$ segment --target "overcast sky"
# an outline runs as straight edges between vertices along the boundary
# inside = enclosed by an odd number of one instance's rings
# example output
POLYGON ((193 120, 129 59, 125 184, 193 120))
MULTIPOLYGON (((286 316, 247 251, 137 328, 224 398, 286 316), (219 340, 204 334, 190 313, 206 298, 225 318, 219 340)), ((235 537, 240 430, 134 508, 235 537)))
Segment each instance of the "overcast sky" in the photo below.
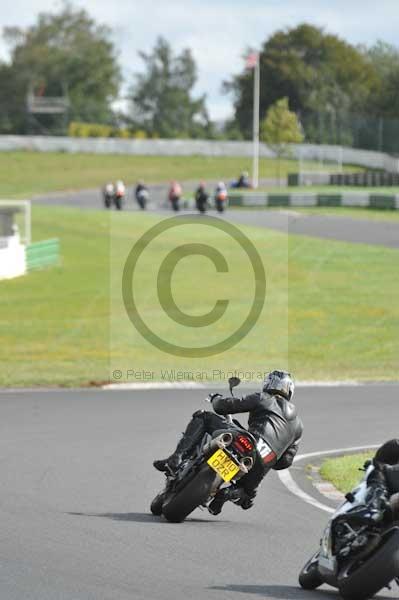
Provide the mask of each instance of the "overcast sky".
MULTIPOLYGON (((133 73, 141 69, 142 63, 137 53, 140 49, 149 51, 158 35, 164 35, 177 51, 187 46, 191 48, 198 66, 199 76, 196 93, 207 93, 207 103, 212 119, 224 119, 232 113, 231 99, 220 93, 222 80, 241 70, 243 66, 242 53, 248 46, 257 47, 275 30, 294 26, 302 22, 313 23, 341 36, 352 43, 362 43, 371 44, 379 38, 399 46, 399 0, 299 0, 74 0, 73 5, 87 9, 96 20, 108 24, 114 31, 114 37, 120 56, 125 82, 131 81, 133 73)), ((0 26, 14 25, 27 26, 33 23, 39 12, 60 8, 59 0, 13 0, 6 10, 0 11, 0 26)), ((8 54, 2 38, 0 44, 0 57, 5 58, 8 54)))

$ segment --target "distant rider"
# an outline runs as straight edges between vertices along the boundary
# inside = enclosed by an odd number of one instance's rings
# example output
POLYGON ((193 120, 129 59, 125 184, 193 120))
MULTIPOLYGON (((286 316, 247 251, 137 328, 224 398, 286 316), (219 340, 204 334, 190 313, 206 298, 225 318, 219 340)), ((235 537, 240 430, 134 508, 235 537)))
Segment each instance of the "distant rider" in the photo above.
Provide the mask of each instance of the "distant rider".
POLYGON ((137 185, 135 189, 135 197, 138 204, 143 211, 146 207, 149 197, 149 191, 147 187, 144 183, 143 181, 138 181, 137 185))
POLYGON ((177 181, 172 181, 170 187, 169 191, 168 198, 171 203, 172 207, 174 211, 179 211, 180 209, 180 200, 182 193, 182 189, 180 185, 177 181))
POLYGON ((239 188, 249 188, 250 186, 249 179, 249 175, 247 171, 243 171, 240 176, 236 183, 236 187, 239 188))
POLYGON ((224 182, 220 181, 217 185, 215 191, 215 205, 218 212, 222 212, 224 211, 227 204, 228 198, 228 194, 226 186, 224 182))
POLYGON ((278 470, 285 469, 291 466, 298 449, 298 443, 302 435, 303 426, 292 400, 294 392, 294 381, 289 373, 277 370, 268 374, 264 379, 261 392, 253 393, 241 398, 224 398, 219 394, 212 394, 209 398, 216 414, 205 411, 195 412, 173 454, 166 459, 153 461, 154 466, 158 471, 175 472, 181 463, 198 445, 205 433, 211 434, 218 430, 233 427, 225 415, 248 412, 248 431, 258 440, 258 459, 250 472, 241 479, 237 487, 219 492, 208 508, 214 515, 220 512, 225 501, 232 500, 244 509, 251 508, 258 486, 270 469, 278 470))
POLYGON ((201 182, 195 192, 195 201, 197 210, 201 213, 205 213, 207 208, 208 203, 209 195, 206 191, 205 184, 204 182, 201 182))
POLYGON ((103 195, 104 203, 106 208, 110 208, 111 205, 113 201, 114 196, 114 192, 115 192, 113 183, 109 182, 104 186, 103 191, 103 195))

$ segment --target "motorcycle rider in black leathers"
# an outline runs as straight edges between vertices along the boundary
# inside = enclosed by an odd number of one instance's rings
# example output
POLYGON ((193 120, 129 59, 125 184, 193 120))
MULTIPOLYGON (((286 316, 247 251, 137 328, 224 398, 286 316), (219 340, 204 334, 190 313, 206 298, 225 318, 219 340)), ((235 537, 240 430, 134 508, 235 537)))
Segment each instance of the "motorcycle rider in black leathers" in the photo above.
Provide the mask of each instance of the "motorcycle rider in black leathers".
POLYGON ((206 191, 204 182, 201 182, 195 192, 194 196, 197 210, 201 213, 205 213, 206 211, 207 206, 209 197, 209 195, 206 191))
POLYGON ((367 486, 366 505, 373 510, 376 520, 384 520, 388 521, 393 519, 397 520, 399 516, 399 498, 397 498, 393 507, 391 500, 392 496, 399 493, 399 439, 391 439, 383 444, 377 451, 373 459, 374 470, 369 475, 367 481, 367 486))
POLYGON ((292 400, 294 392, 294 383, 290 374, 283 371, 273 371, 264 378, 261 392, 250 394, 242 398, 225 398, 218 394, 213 394, 208 398, 212 403, 215 413, 204 411, 198 411, 194 414, 173 454, 167 459, 154 461, 154 467, 161 471, 174 473, 185 457, 189 455, 201 440, 205 433, 211 434, 222 429, 231 428, 231 423, 224 417, 227 415, 248 412, 248 430, 258 441, 258 450, 265 441, 269 452, 262 457, 258 451, 258 459, 250 472, 239 481, 239 486, 229 488, 218 493, 208 508, 214 515, 219 513, 225 501, 231 500, 245 509, 251 508, 258 486, 270 469, 281 470, 291 466, 298 449, 298 444, 302 434, 303 426, 292 400))
POLYGON ((138 181, 138 182, 135 189, 135 197, 137 202, 140 207, 143 211, 146 207, 146 203, 148 198, 148 189, 142 181, 138 181))

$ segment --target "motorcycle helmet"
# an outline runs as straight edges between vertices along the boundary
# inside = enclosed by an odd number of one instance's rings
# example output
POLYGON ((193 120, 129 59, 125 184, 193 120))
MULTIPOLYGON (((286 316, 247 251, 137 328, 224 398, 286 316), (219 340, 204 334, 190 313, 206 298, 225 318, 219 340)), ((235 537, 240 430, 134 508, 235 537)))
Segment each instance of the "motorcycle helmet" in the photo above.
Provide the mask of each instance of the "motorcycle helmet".
POLYGON ((380 463, 391 465, 399 465, 399 439, 391 439, 383 444, 377 451, 375 455, 374 460, 380 463))
POLYGON ((277 394, 282 396, 287 400, 291 401, 294 394, 295 386, 293 379, 290 373, 284 371, 274 370, 274 371, 265 376, 263 383, 262 390, 271 394, 277 394))

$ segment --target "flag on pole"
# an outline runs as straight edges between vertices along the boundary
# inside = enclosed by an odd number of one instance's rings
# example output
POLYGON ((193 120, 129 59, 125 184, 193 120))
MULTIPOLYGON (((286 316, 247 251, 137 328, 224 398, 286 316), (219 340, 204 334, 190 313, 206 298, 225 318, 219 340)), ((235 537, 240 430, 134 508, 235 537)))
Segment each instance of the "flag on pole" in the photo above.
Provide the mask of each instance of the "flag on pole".
POLYGON ((259 52, 251 51, 246 57, 246 68, 253 70, 254 74, 253 112, 253 171, 252 184, 255 189, 258 187, 259 175, 259 115, 260 93, 260 73, 259 52))
POLYGON ((256 52, 252 52, 246 56, 246 67, 247 69, 251 69, 255 68, 258 62, 259 54, 256 52))

